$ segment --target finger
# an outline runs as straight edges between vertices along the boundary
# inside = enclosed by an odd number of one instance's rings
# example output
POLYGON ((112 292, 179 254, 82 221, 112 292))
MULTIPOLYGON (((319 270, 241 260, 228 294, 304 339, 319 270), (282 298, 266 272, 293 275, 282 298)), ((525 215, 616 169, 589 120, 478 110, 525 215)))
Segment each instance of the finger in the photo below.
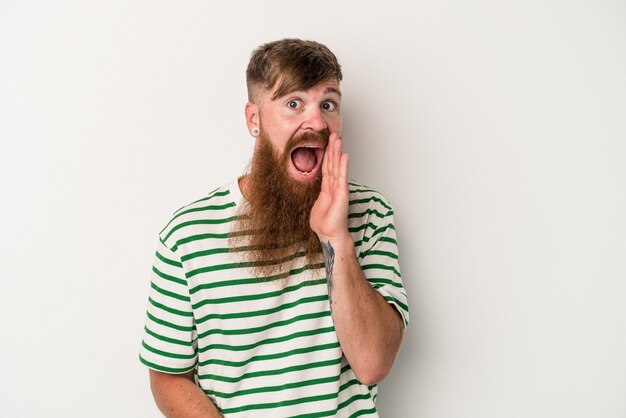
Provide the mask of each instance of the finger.
POLYGON ((334 155, 335 157, 334 150, 335 144, 337 137, 336 133, 332 133, 329 138, 329 142, 327 147, 328 161, 328 176, 332 176, 334 172, 334 155))
POLYGON ((330 143, 331 145, 330 139, 324 152, 322 163, 322 180, 323 180, 328 177, 329 171, 329 165, 330 143))
POLYGON ((349 156, 347 153, 343 153, 341 157, 340 167, 339 174, 339 184, 343 187, 348 188, 348 183, 349 161, 349 156))
POLYGON ((336 139, 337 139, 335 135, 333 134, 330 141, 328 149, 329 155, 329 176, 333 176, 334 175, 335 155, 336 139))
POLYGON ((330 136, 328 139, 328 143, 324 152, 324 156, 322 162, 322 177, 329 177, 331 170, 331 165, 332 155, 331 157, 333 146, 333 136, 334 134, 330 134, 330 136))
POLYGON ((335 142, 333 158, 333 170, 332 174, 335 179, 338 180, 339 178, 340 169, 342 152, 342 141, 337 137, 336 141, 335 142))

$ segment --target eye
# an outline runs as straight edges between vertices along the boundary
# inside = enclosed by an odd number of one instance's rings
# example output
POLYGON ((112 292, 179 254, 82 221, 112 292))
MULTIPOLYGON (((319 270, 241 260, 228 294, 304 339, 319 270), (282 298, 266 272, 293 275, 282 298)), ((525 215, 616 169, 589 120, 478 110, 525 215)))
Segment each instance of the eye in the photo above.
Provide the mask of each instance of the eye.
POLYGON ((335 110, 336 106, 335 102, 327 101, 325 102, 323 102, 321 106, 322 109, 327 111, 331 111, 335 110))
POLYGON ((287 102, 287 106, 291 109, 297 109, 300 107, 300 103, 299 100, 293 99, 292 99, 287 102))

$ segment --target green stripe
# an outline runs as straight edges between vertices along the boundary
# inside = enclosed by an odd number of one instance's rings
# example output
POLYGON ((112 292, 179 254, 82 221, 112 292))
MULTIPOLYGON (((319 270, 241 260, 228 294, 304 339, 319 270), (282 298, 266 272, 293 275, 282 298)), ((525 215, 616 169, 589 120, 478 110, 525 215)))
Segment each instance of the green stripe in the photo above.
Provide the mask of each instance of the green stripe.
MULTIPOLYGON (((258 283, 262 281, 266 281, 266 279, 254 278, 246 278, 242 279, 237 279, 221 281, 205 283, 201 284, 190 289, 190 294, 194 294, 199 291, 204 290, 230 286, 245 285, 254 284, 258 283)), ((278 278, 278 276, 275 277, 278 278)))
POLYGON ((340 392, 344 391, 345 390, 349 387, 355 385, 359 385, 361 384, 359 380, 355 378, 356 379, 352 379, 349 381, 340 386, 339 391, 340 392))
POLYGON ((167 241, 172 234, 176 231, 183 228, 190 226, 199 225, 213 225, 229 223, 238 219, 239 218, 236 216, 220 219, 203 219, 184 222, 178 224, 171 228, 169 232, 165 236, 162 241, 167 241))
MULTIPOLYGON (((391 237, 384 236, 377 238, 377 242, 388 242, 393 243, 397 245, 397 241, 393 238, 391 237)), ((355 248, 357 248, 361 246, 365 241, 365 243, 370 242, 371 238, 367 236, 363 236, 361 240, 355 241, 355 248)), ((391 225, 391 228, 395 230, 395 226, 391 225)))
MULTIPOLYGON (((302 414, 291 418, 309 418, 330 416, 334 416, 337 414, 338 410, 344 408, 355 401, 361 399, 367 399, 371 398, 371 394, 358 394, 341 403, 334 409, 317 413, 302 414)), ((344 384, 340 387, 339 392, 340 392, 353 385, 359 385, 360 383, 357 379, 353 379, 348 382, 344 384)), ((358 416, 367 413, 373 413, 377 412, 375 407, 367 410, 360 410, 354 413, 353 416, 358 416)), ((370 390, 376 385, 373 385, 367 388, 370 390)))
POLYGON ((295 291, 308 286, 314 286, 324 284, 326 284, 326 278, 322 279, 305 281, 293 286, 286 287, 276 291, 257 294, 238 296, 226 297, 214 299, 205 299, 191 306, 194 310, 208 304, 220 304, 237 302, 257 300, 275 297, 290 292, 295 291))
POLYGON ((349 193, 375 193, 380 195, 380 193, 374 190, 370 189, 365 186, 357 185, 353 185, 356 187, 364 187, 366 188, 361 188, 349 189, 349 193))
MULTIPOLYGON (((365 234, 362 238, 362 241, 356 241, 360 243, 364 242, 368 242, 372 239, 373 239, 376 234, 379 234, 385 231, 390 228, 394 230, 395 230, 395 228, 392 223, 381 228, 376 230, 373 232, 371 237, 369 236, 365 236, 365 234)), ((376 242, 380 241, 384 237, 379 237, 376 242)), ((367 226, 376 226, 371 224, 367 226)), ((360 229, 364 229, 362 226, 360 229)))
POLYGON ((337 393, 331 393, 329 394, 312 396, 288 400, 277 402, 261 404, 255 404, 240 406, 241 407, 222 409, 221 412, 225 415, 231 413, 239 412, 254 409, 270 409, 287 406, 290 406, 303 403, 313 402, 317 402, 330 399, 333 399, 337 397, 337 393))
POLYGON ((371 196, 371 197, 359 199, 351 200, 349 201, 349 205, 359 204, 364 203, 368 203, 373 201, 377 202, 387 209, 392 211, 392 207, 387 204, 386 202, 379 198, 375 196, 371 196))
POLYGON ((164 336, 161 335, 151 330, 146 326, 145 325, 144 329, 146 333, 154 337, 155 338, 165 342, 186 346, 192 346, 192 342, 175 339, 164 336))
POLYGON ((362 257, 376 255, 384 256, 392 258, 397 260, 398 256, 394 253, 387 251, 374 250, 370 250, 359 256, 362 257))
POLYGON ((149 298, 149 303, 158 308, 170 313, 181 316, 188 317, 193 317, 193 312, 183 311, 171 308, 165 305, 155 301, 151 298, 149 298))
POLYGON ((361 268, 363 270, 376 269, 380 269, 384 270, 393 271, 396 276, 401 277, 401 275, 399 271, 393 266, 389 266, 381 264, 368 264, 366 265, 362 265, 361 268))
POLYGON ((337 411, 336 407, 335 409, 324 411, 323 411, 312 413, 303 414, 295 416, 290 416, 290 418, 314 418, 331 416, 335 416, 337 411))
MULTIPOLYGON (((253 267, 259 266, 264 264, 271 265, 280 264, 300 258, 306 256, 307 252, 302 251, 285 258, 276 260, 272 260, 265 262, 241 262, 221 264, 207 266, 195 269, 190 271, 186 273, 186 277, 189 278, 194 276, 198 274, 217 271, 233 269, 253 267)), ((287 273, 286 271, 284 275, 286 277, 287 273)))
MULTIPOLYGON (((219 205, 211 205, 187 209, 174 215, 168 224, 164 229, 166 229, 174 220, 183 215, 195 212, 207 211, 222 210, 237 206, 233 201, 228 203, 219 205)), ((193 205, 192 203, 186 207, 193 205)))
POLYGON ((159 234, 162 235, 163 233, 169 226, 174 219, 178 217, 181 212, 190 207, 196 204, 201 202, 210 200, 216 197, 221 197, 229 195, 231 191, 227 190, 221 192, 217 192, 218 188, 210 192, 208 196, 202 198, 180 208, 175 211, 172 218, 168 224, 163 228, 159 234))
POLYGON ((378 226, 372 223, 367 223, 365 224, 361 224, 360 226, 356 227, 352 227, 348 228, 349 230, 349 232, 357 232, 361 230, 365 230, 369 227, 372 229, 374 229, 378 226))
POLYGON ((367 281, 371 283, 375 283, 386 284, 399 288, 403 288, 403 286, 399 283, 395 281, 389 279, 381 278, 367 278, 367 281))
POLYGON ((214 380, 232 383, 236 383, 249 378, 268 376, 274 376, 297 371, 309 370, 314 368, 330 366, 341 363, 341 356, 339 358, 328 360, 309 363, 278 369, 265 370, 256 372, 245 373, 237 377, 230 377, 213 374, 199 375, 198 378, 202 380, 214 380))
POLYGON ((174 217, 180 212, 198 203, 205 202, 217 197, 222 197, 230 195, 230 190, 227 190, 219 192, 217 191, 222 187, 219 187, 208 193, 208 195, 202 198, 192 202, 189 204, 183 206, 176 210, 173 214, 174 217))
POLYGON ((272 360, 289 357, 294 355, 310 353, 313 352, 339 348, 340 346, 338 342, 332 343, 315 346, 301 348, 279 353, 253 356, 243 361, 231 361, 212 358, 208 360, 199 363, 199 366, 204 366, 212 364, 220 365, 228 367, 242 367, 252 362, 259 361, 272 360))
POLYGON ((408 306, 395 298, 394 298, 390 296, 384 296, 384 299, 388 301, 388 302, 392 302, 396 304, 402 308, 405 312, 408 312, 408 306))
MULTIPOLYGON (((392 237, 388 237, 384 236, 386 237, 381 237, 377 240, 383 242, 387 242, 392 243, 397 245, 397 241, 393 238, 392 237)), ((394 229, 395 231, 395 228, 394 229)))
POLYGON ((157 364, 150 362, 146 360, 140 355, 139 358, 142 363, 151 368, 160 371, 168 373, 177 374, 181 374, 186 373, 194 369, 195 365, 189 368, 173 368, 161 366, 157 364))
POLYGON ((225 196, 230 195, 230 190, 228 189, 218 192, 219 188, 215 189, 211 192, 205 197, 195 201, 185 207, 201 202, 210 200, 216 197, 221 197, 225 196))
POLYGON ((188 360, 194 358, 196 355, 196 353, 190 354, 180 354, 163 351, 152 347, 143 341, 142 342, 142 346, 147 349, 147 350, 164 357, 179 359, 183 359, 188 360))
POLYGON ((376 190, 373 189, 366 185, 356 183, 352 182, 349 182, 348 185, 354 187, 354 189, 349 189, 350 194, 351 193, 370 193, 378 195, 382 197, 381 193, 376 190))
POLYGON ((236 253, 249 251, 253 251, 262 248, 262 246, 258 245, 256 246, 248 246, 232 248, 222 247, 224 248, 217 248, 206 250, 194 252, 183 256, 181 258, 182 261, 186 261, 192 259, 205 256, 218 254, 231 253, 236 253))
POLYGON ((369 414, 373 414, 377 412, 376 408, 374 406, 373 408, 366 410, 360 410, 356 412, 349 416, 349 418, 354 418, 358 417, 362 415, 369 414))
POLYGON ((316 335, 335 331, 334 326, 322 328, 298 332, 280 337, 270 338, 258 341, 254 343, 250 344, 237 346, 224 344, 212 344, 199 348, 199 352, 203 352, 214 349, 221 349, 229 351, 245 351, 253 349, 261 345, 277 343, 283 342, 302 337, 316 335))
POLYGON ((338 380, 340 376, 330 376, 330 377, 307 380, 299 382, 290 383, 274 386, 257 387, 230 393, 220 392, 209 390, 203 390, 208 395, 214 395, 221 398, 230 398, 252 394, 274 392, 291 389, 328 383, 330 383, 338 380))
POLYGON ((235 329, 212 329, 198 335, 198 338, 204 338, 208 336, 217 334, 222 335, 241 335, 257 333, 265 331, 269 329, 292 324, 297 322, 330 316, 330 311, 321 311, 323 312, 312 313, 300 315, 286 320, 279 321, 263 326, 251 328, 235 329))
POLYGON ((192 326, 183 326, 172 323, 156 317, 149 312, 148 311, 147 316, 147 317, 157 324, 161 325, 180 331, 185 332, 189 332, 193 331, 194 327, 192 326))
MULTIPOLYGON (((362 239, 363 240, 356 241, 355 244, 358 243, 359 246, 363 244, 364 243, 368 243, 371 239, 371 238, 367 236, 363 236, 362 239)), ((355 246, 356 248, 356 245, 355 246)))
POLYGON ((328 300, 328 295, 326 291, 325 293, 317 296, 303 298, 293 302, 288 303, 272 308, 254 311, 223 314, 216 313, 207 315, 201 318, 197 319, 196 323, 200 324, 208 320, 217 319, 222 320, 235 319, 248 318, 256 316, 265 316, 306 303, 328 300))
POLYGON ((346 400, 338 404, 337 411, 344 408, 357 400, 362 400, 369 399, 371 398, 371 394, 367 393, 368 394, 357 394, 346 400))
POLYGON ((189 302, 190 298, 161 288, 154 283, 151 283, 151 287, 158 292, 162 294, 182 301, 189 302))
POLYGON ((296 269, 292 269, 287 273, 283 273, 275 275, 263 277, 255 277, 249 278, 228 280, 201 284, 190 289, 190 294, 194 294, 198 291, 205 289, 209 289, 228 286, 243 285, 253 284, 261 282, 268 282, 286 277, 287 276, 294 276, 308 270, 313 270, 325 267, 323 263, 319 263, 317 264, 307 264, 304 266, 296 269))
POLYGON ((227 248, 215 248, 215 249, 200 251, 188 254, 181 256, 181 261, 186 261, 199 257, 217 254, 222 254, 232 252, 227 248))
MULTIPOLYGON (((218 254, 248 252, 257 250, 265 248, 261 245, 250 246, 246 246, 231 248, 225 247, 221 248, 217 248, 195 252, 182 256, 181 259, 183 262, 194 258, 218 254)), ((245 235, 243 232, 237 235, 245 235)))
POLYGON ((388 229, 393 229, 395 232, 395 226, 392 224, 388 224, 374 231, 373 235, 372 233, 372 238, 376 235, 384 232, 388 229))
POLYGON ((368 209, 364 212, 354 213, 349 214, 348 217, 349 219, 354 218, 358 218, 362 217, 366 215, 372 215, 372 214, 382 219, 383 218, 387 216, 393 215, 393 211, 389 211, 384 214, 381 213, 374 209, 368 209))
POLYGON ((199 240, 208 239, 225 239, 229 238, 230 234, 226 233, 207 233, 194 235, 177 240, 175 244, 171 249, 174 252, 176 252, 179 246, 195 241, 199 240))
POLYGON ((152 271, 158 276, 166 280, 182 285, 186 285, 187 283, 185 280, 166 274, 157 269, 156 266, 153 266, 152 271))
POLYGON ((165 263, 173 266, 182 268, 182 263, 179 262, 174 260, 171 260, 167 258, 162 255, 157 251, 156 253, 156 257, 160 260, 165 263))

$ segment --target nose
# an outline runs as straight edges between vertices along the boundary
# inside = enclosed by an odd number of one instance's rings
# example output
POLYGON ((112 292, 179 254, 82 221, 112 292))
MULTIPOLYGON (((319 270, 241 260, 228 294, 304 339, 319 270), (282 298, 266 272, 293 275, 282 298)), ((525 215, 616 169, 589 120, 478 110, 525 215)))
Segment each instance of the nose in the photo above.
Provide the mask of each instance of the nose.
POLYGON ((302 128, 312 130, 318 132, 328 128, 328 124, 324 117, 320 108, 318 107, 312 107, 305 113, 305 119, 302 125, 302 128))

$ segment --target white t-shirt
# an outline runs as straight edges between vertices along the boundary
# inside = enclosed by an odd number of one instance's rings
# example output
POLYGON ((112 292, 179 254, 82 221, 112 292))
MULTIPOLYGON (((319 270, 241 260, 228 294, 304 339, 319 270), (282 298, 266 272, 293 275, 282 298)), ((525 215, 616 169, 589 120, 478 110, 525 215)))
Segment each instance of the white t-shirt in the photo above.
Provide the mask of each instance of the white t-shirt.
MULTIPOLYGON (((288 278, 279 281, 259 280, 240 257, 234 257, 229 247, 229 231, 244 197, 235 181, 212 192, 208 196, 178 210, 160 234, 153 270, 145 331, 140 354, 140 361, 153 370, 177 374, 195 369, 198 384, 225 417, 263 416, 272 417, 301 416, 377 416, 375 404, 377 385, 368 387, 358 381, 342 353, 334 328, 328 300, 328 291, 323 263, 310 265, 304 256, 296 254, 295 263, 288 278)), ((406 294, 401 281, 392 208, 380 194, 364 186, 350 183, 349 231, 355 243, 355 252, 367 280, 401 314, 406 327, 409 317, 406 294)))

